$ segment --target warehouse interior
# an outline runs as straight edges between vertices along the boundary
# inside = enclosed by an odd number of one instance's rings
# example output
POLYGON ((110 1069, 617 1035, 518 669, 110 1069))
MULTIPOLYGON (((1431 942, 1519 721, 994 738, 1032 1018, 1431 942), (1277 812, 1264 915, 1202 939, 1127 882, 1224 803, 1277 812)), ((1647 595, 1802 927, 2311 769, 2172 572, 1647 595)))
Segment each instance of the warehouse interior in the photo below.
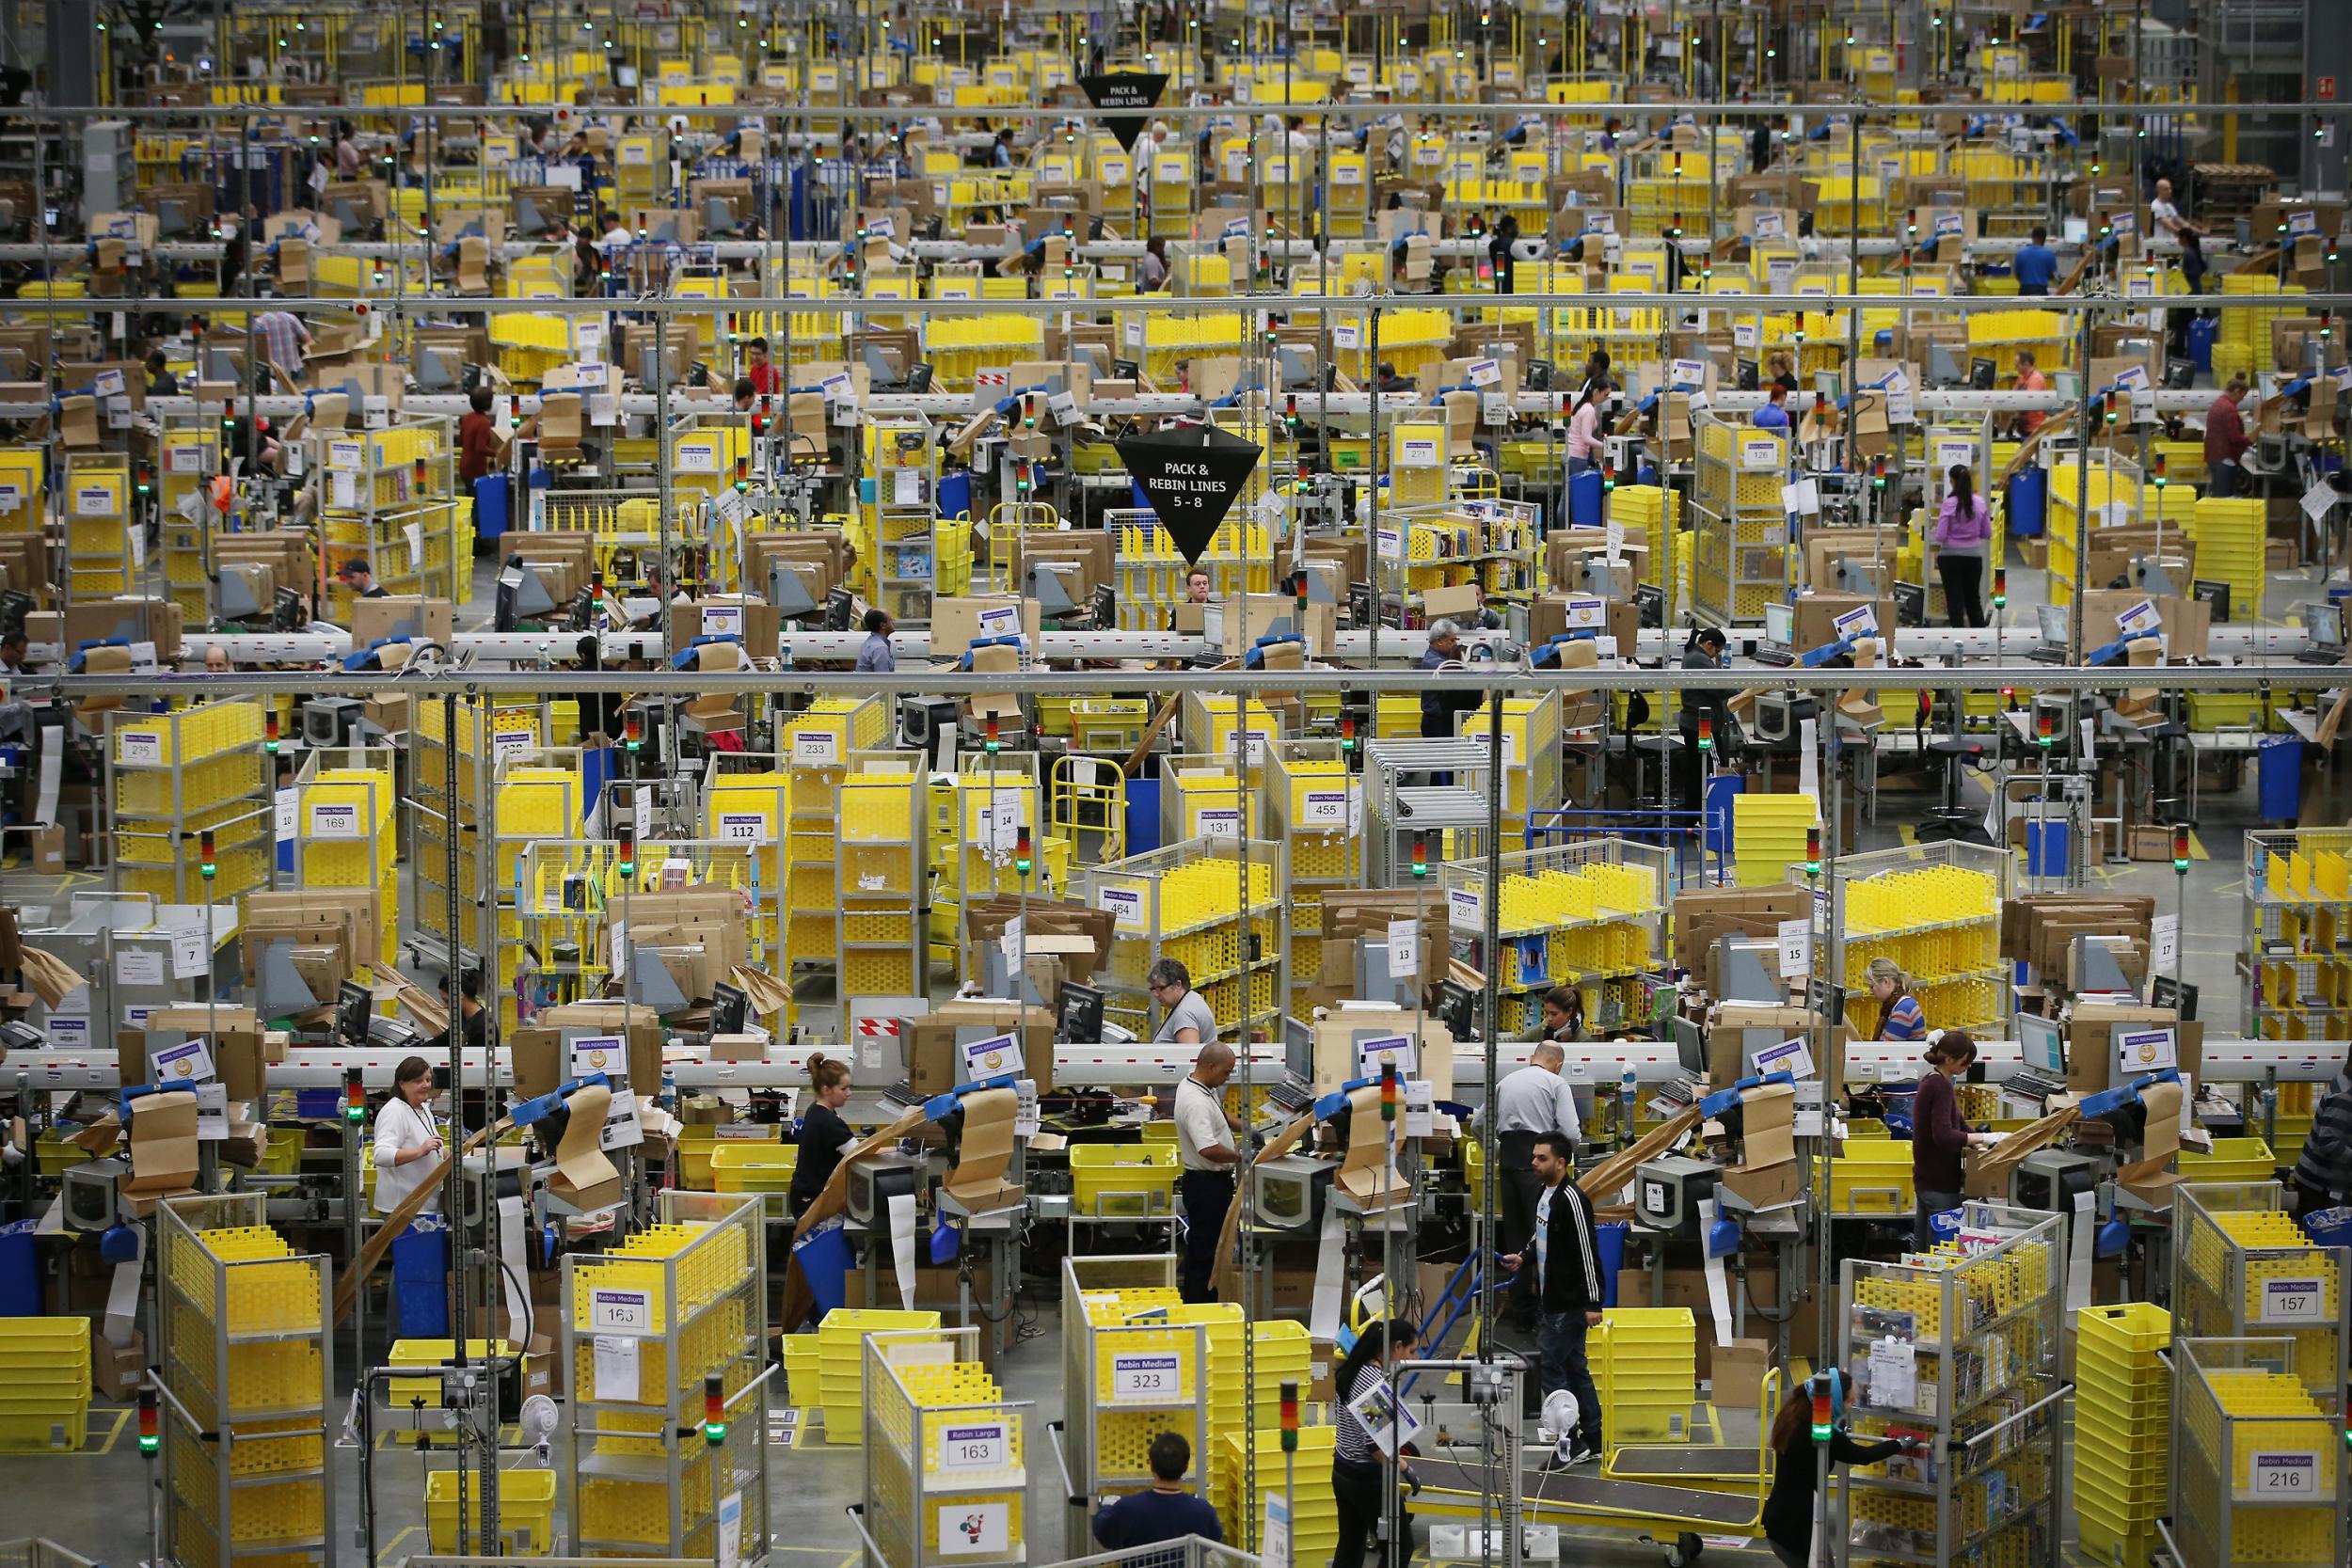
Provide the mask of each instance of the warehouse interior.
POLYGON ((1723 1562, 1832 1568, 2341 1568, 2352 1557, 2352 852, 2347 205, 2352 12, 2321 0, 485 0, 469 5, 0 0, 0 1568, 230 1568, 689 1561, 726 1568, 1386 1568, 1723 1562))

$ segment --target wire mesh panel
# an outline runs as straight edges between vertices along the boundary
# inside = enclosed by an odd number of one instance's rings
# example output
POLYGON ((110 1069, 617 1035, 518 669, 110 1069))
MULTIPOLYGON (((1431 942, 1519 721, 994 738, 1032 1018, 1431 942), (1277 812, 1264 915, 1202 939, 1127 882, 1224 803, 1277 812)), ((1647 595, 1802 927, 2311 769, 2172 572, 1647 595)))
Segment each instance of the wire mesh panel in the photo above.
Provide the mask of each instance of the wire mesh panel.
POLYGON ((2175 1340, 2171 1539, 2182 1568, 2212 1568, 2257 1562, 2286 1568, 2333 1568, 2345 1560, 2345 1490, 2342 1423, 2312 1395, 2311 1371, 2299 1364, 2297 1343, 2290 1338, 2185 1338, 2175 1340))

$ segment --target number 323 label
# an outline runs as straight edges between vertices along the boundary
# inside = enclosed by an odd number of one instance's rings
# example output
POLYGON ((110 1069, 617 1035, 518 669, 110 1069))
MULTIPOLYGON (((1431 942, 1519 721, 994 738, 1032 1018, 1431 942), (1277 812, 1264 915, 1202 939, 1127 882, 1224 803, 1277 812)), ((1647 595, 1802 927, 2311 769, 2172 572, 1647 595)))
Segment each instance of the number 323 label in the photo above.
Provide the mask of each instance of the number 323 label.
POLYGON ((1112 1361, 1111 1398, 1113 1402, 1172 1402, 1179 1397, 1180 1381, 1179 1359, 1175 1354, 1115 1354, 1112 1361))

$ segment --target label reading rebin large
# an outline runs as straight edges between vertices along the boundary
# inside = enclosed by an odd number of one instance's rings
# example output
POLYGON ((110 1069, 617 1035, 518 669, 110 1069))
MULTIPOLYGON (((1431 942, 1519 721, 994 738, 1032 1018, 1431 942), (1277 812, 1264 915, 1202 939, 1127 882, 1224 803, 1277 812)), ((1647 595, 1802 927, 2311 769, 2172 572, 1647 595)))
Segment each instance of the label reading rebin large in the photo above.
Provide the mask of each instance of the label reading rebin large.
POLYGON ((1009 1422, 994 1420, 948 1427, 942 1436, 941 1464, 945 1469, 991 1470, 1005 1468, 1009 1462, 1009 1422))

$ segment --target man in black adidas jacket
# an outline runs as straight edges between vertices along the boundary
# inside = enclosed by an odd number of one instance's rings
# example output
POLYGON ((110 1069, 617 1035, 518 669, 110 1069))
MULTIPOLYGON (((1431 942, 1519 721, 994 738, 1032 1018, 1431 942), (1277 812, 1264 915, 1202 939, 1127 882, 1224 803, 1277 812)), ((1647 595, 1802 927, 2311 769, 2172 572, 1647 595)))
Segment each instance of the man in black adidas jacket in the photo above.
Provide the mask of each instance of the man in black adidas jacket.
MULTIPOLYGON (((1531 1165, 1547 1187, 1539 1202, 1534 1250, 1541 1314, 1537 1341, 1544 1395, 1565 1388, 1576 1401, 1579 1433, 1567 1463, 1580 1464, 1601 1457, 1605 1441, 1600 1402, 1586 1361, 1588 1331, 1600 1323, 1605 1291, 1597 1227, 1590 1201, 1577 1186, 1571 1146, 1563 1135, 1548 1133, 1538 1136, 1531 1165)), ((1524 1252, 1502 1259, 1514 1271, 1527 1260, 1524 1252)))

